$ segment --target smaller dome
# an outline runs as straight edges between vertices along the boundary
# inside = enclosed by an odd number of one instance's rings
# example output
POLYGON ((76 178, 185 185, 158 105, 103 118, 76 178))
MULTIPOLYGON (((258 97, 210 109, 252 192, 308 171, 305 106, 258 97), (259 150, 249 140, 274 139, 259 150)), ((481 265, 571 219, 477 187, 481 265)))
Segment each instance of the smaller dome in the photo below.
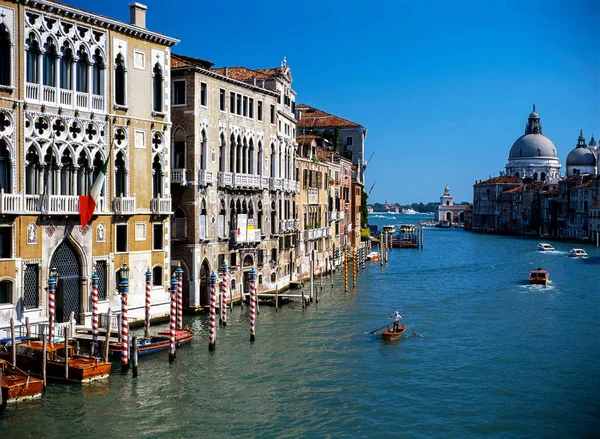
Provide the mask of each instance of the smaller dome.
POLYGON ((540 119, 540 118, 539 114, 535 111, 532 111, 528 117, 530 119, 540 119))
POLYGON ((594 153, 590 149, 586 147, 577 147, 570 152, 567 157, 566 162, 567 166, 596 166, 596 157, 594 153))
POLYGON ((595 140, 593 134, 588 145, 590 147, 595 146, 593 147, 597 146, 597 144, 595 140))

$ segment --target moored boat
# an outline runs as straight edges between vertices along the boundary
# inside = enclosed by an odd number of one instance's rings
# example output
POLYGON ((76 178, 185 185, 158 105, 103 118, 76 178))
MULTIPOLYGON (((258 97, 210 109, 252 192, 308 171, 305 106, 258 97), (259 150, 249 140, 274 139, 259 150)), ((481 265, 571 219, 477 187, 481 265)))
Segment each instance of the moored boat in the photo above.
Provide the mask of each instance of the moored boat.
MULTIPOLYGON (((108 378, 111 368, 111 363, 102 361, 89 355, 85 355, 75 354, 73 346, 68 346, 68 380, 78 382, 87 382, 104 379, 108 378)), ((16 347, 16 355, 17 365, 32 374, 38 376, 42 376, 43 360, 42 353, 43 345, 42 341, 25 341, 20 343, 16 347)), ((49 343, 46 347, 46 377, 62 380, 65 380, 65 348, 64 344, 56 343, 49 343)), ((0 358, 8 361, 11 357, 11 352, 1 352, 0 358)))
POLYGON ((380 253, 378 252, 371 252, 366 256, 367 260, 374 261, 379 261, 380 259, 380 253))
POLYGON ((1 383, 2 401, 4 404, 18 402, 27 399, 31 399, 41 397, 43 390, 43 381, 39 379, 31 377, 26 373, 9 362, 5 360, 0 359, 0 367, 2 370, 2 378, 1 383))
POLYGON ((384 225, 382 228, 382 232, 387 234, 389 235, 393 235, 397 232, 396 231, 395 225, 384 225))
POLYGON ((570 256, 573 257, 587 258, 588 256, 587 252, 585 250, 576 248, 574 248, 570 250, 570 256))
POLYGON ((536 285, 547 285, 549 281, 549 275, 548 271, 543 269, 540 266, 536 269, 531 271, 530 274, 529 280, 529 284, 536 285))
POLYGON ((538 250, 541 251, 555 251, 555 250, 552 245, 551 245, 547 243, 539 243, 538 246, 538 250))
MULTIPOLYGON (((168 350, 170 346, 170 330, 166 330, 158 333, 147 338, 141 338, 137 340, 138 350, 138 355, 141 356, 149 355, 158 352, 168 350)), ((185 329, 176 331, 175 343, 177 347, 190 343, 194 337, 194 333, 187 326, 185 329)), ((121 357, 121 343, 111 343, 109 349, 109 357, 113 360, 119 360, 121 357)))
POLYGON ((392 340, 400 338, 403 334, 406 328, 405 325, 399 325, 398 327, 398 331, 395 331, 394 328, 385 330, 380 333, 381 334, 383 339, 386 340, 392 340))

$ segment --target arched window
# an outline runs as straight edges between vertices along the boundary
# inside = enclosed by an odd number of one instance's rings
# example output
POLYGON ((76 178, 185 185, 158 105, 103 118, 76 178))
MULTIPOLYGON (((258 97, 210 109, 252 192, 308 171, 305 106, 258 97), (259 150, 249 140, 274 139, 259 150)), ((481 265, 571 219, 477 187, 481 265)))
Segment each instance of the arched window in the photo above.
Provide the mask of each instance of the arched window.
POLYGON ((115 164, 116 171, 115 174, 115 197, 126 197, 127 195, 126 175, 125 168, 125 161, 123 152, 119 152, 116 157, 115 164))
MULTIPOLYGON (((4 280, 0 282, 0 304, 10 304, 13 302, 12 298, 13 282, 11 281, 4 280)), ((4 235, 0 235, 3 239, 4 239, 4 235)), ((0 243, 1 246, 5 243, 0 243)))
POLYGON ((232 134, 230 140, 230 167, 230 172, 235 172, 235 138, 232 134))
POLYGON ((276 176, 276 154, 274 145, 271 142, 271 157, 270 155, 271 163, 271 178, 275 178, 276 176))
POLYGON ((74 174, 73 159, 70 153, 67 149, 61 159, 61 164, 62 166, 60 172, 60 195, 73 195, 73 180, 74 174))
POLYGON ((44 45, 43 64, 43 84, 46 86, 56 86, 55 64, 55 60, 57 57, 56 48, 50 37, 44 45))
POLYGON ((544 172, 542 172, 540 176, 540 181, 542 181, 542 182, 546 181, 546 173, 544 172))
POLYGON ((62 56, 60 62, 60 88, 67 90, 71 90, 73 83, 73 71, 72 67, 73 59, 73 54, 72 49, 68 47, 68 43, 65 43, 62 49, 62 56))
POLYGON ((0 85, 9 86, 11 85, 11 44, 10 35, 7 28, 3 22, 0 26, 0 85))
POLYGON ((223 134, 222 133, 220 138, 219 155, 219 171, 224 172, 225 172, 226 168, 226 145, 225 138, 223 134))
POLYGON ((92 174, 90 166, 89 161, 84 151, 82 151, 79 156, 77 162, 78 167, 77 170, 77 195, 87 195, 91 187, 91 182, 90 182, 92 174))
POLYGON ((0 142, 0 190, 2 190, 6 193, 12 193, 12 176, 10 158, 10 154, 8 146, 5 140, 3 138, 0 142))
POLYGON ((187 234, 187 223, 185 211, 179 206, 175 211, 174 215, 173 238, 176 239, 185 239, 187 234))
POLYGON ((35 37, 32 33, 26 41, 27 48, 26 61, 26 81, 34 84, 38 83, 38 68, 39 56, 41 52, 38 41, 35 40, 35 37))
MULTIPOLYGON (((91 186, 98 176, 103 169, 104 165, 104 161, 100 153, 98 152, 97 152, 94 158, 93 163, 93 168, 92 177, 88 183, 89 184, 91 189, 91 186)), ((101 196, 105 196, 105 187, 103 184, 101 191, 101 196)))
POLYGON ((159 63, 156 63, 153 70, 154 77, 153 78, 153 108, 155 112, 163 112, 163 76, 162 69, 159 63))
POLYGON ((105 66, 103 58, 101 55, 99 50, 97 49, 93 57, 92 76, 92 94, 101 96, 104 95, 105 66))
POLYGON ((248 168, 248 147, 247 142, 245 136, 242 143, 242 160, 240 172, 245 173, 249 173, 248 168))
POLYGON ((537 180, 538 179, 538 175, 537 172, 534 172, 533 175, 533 180, 537 180))
POLYGON ((163 267, 161 266, 155 266, 152 271, 152 285, 155 286, 162 286, 163 284, 163 267))
POLYGON ((259 140, 258 145, 258 151, 257 164, 256 166, 258 175, 261 176, 263 175, 263 159, 264 161, 263 155, 263 151, 262 144, 259 140))
POLYGON ((236 144, 236 162, 235 171, 233 172, 241 173, 242 171, 242 159, 243 161, 242 154, 242 145, 241 138, 238 136, 236 144))
POLYGON ((88 92, 89 79, 88 74, 89 59, 88 55, 83 47, 78 52, 78 59, 76 67, 76 91, 81 92, 88 92))
POLYGON ((160 158, 157 154, 154 159, 152 167, 153 171, 153 176, 152 180, 153 184, 153 198, 161 198, 163 193, 163 185, 162 166, 160 162, 160 158))
POLYGON ((173 169, 182 169, 186 167, 186 156, 185 132, 181 128, 177 128, 174 134, 173 153, 173 169))
POLYGON ((271 234, 273 235, 277 234, 277 213, 275 203, 272 203, 271 210, 271 234))
POLYGON ((44 175, 41 181, 43 182, 40 186, 41 191, 45 191, 49 194, 59 194, 60 189, 58 185, 59 181, 55 178, 56 172, 58 168, 57 163, 57 159, 52 148, 49 148, 44 158, 45 165, 44 168, 44 175))
POLYGON ((248 173, 250 174, 254 174, 255 172, 255 152, 253 142, 251 138, 249 142, 248 159, 248 173))
POLYGON ((115 61, 115 104, 117 105, 126 106, 126 80, 125 75, 126 73, 124 60, 122 55, 118 54, 115 61))
POLYGON ((25 181, 25 188, 26 194, 38 194, 39 192, 40 169, 39 158, 36 150, 34 147, 30 147, 26 156, 25 181))
POLYGON ((207 154, 208 156, 207 145, 206 132, 202 129, 201 135, 200 156, 200 169, 206 169, 207 167, 207 154))

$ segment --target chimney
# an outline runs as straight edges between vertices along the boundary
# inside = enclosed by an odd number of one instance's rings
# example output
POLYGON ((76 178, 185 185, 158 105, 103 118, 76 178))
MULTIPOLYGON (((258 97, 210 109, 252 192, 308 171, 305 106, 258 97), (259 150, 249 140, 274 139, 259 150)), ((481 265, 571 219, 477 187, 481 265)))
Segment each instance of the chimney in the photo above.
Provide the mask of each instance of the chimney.
POLYGON ((130 24, 142 28, 146 28, 146 14, 147 6, 137 2, 129 3, 130 13, 130 24))
POLYGON ((228 75, 228 68, 226 67, 224 67, 224 76, 227 77, 228 75))

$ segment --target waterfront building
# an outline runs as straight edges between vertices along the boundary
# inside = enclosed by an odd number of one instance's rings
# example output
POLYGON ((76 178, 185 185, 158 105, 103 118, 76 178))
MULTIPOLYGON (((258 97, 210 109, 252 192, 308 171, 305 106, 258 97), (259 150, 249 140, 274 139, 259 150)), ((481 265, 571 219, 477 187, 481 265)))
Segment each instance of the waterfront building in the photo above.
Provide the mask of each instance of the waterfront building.
POLYGON ((438 221, 447 221, 451 224, 453 223, 464 224, 465 220, 464 216, 467 205, 454 205, 454 197, 450 193, 450 189, 446 186, 443 194, 440 198, 440 204, 438 207, 438 221))
POLYGON ((295 169, 295 122, 292 110, 295 94, 291 87, 291 71, 284 61, 279 68, 254 70, 243 67, 216 68, 208 61, 181 55, 172 55, 172 70, 173 105, 172 170, 174 219, 172 264, 181 263, 187 282, 183 288, 184 308, 198 309, 209 305, 209 276, 227 262, 230 275, 230 297, 236 299, 249 290, 249 272, 254 268, 257 272, 257 289, 261 291, 287 287, 295 277, 297 234, 299 227, 295 197, 299 190, 295 169))
POLYGON ((505 176, 493 177, 483 181, 476 182, 473 187, 473 196, 472 229, 476 231, 501 232, 501 216, 500 205, 501 195, 504 191, 512 189, 521 185, 521 179, 516 176, 505 176))
POLYGON ((595 204, 591 203, 590 204, 588 215, 589 221, 588 225, 589 235, 592 242, 596 244, 596 246, 600 246, 600 176, 596 176, 593 180, 590 189, 590 194, 592 199, 595 200, 595 204))
POLYGON ((556 149, 551 140, 542 134, 542 128, 540 116, 535 110, 535 104, 533 110, 529 115, 524 134, 516 140, 510 150, 508 162, 506 166, 506 174, 510 176, 515 176, 521 178, 529 177, 536 181, 553 183, 557 182, 560 177, 560 165, 556 149))
POLYGON ((57 269, 56 320, 62 322, 72 319, 82 324, 90 321, 90 278, 95 271, 99 277, 100 312, 121 307, 118 293, 119 271, 125 262, 130 269, 129 307, 132 318, 144 315, 145 274, 149 266, 153 274, 153 315, 167 312, 170 247, 168 236, 171 209, 169 176, 170 100, 170 48, 179 41, 145 28, 146 6, 136 3, 130 4, 131 22, 125 23, 49 0, 31 1, 1 1, 0 5, 0 163, 0 243, 0 327, 7 325, 11 316, 22 322, 27 316, 31 323, 48 322, 47 291, 50 268, 57 269), (80 195, 89 195, 94 180, 105 173, 102 189, 91 211, 91 220, 81 219, 80 195))

